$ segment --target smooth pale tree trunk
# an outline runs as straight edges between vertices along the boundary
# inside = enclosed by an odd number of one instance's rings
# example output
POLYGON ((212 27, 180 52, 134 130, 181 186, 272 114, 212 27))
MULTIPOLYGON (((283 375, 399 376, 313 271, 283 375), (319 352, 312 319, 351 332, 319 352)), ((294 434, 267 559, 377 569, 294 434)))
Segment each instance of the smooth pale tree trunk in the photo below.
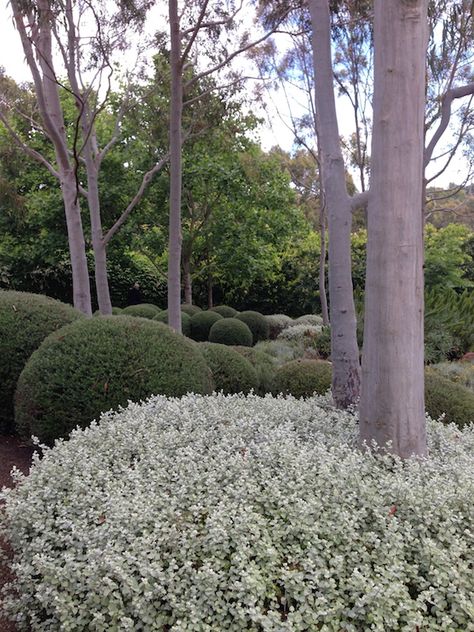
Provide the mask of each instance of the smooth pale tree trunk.
POLYGON ((213 304, 213 281, 212 274, 210 273, 208 274, 207 285, 207 291, 208 309, 212 309, 214 305, 213 304))
POLYGON ((330 322, 328 308, 326 290, 326 276, 325 271, 327 250, 326 239, 326 234, 325 219, 322 214, 320 228, 320 255, 319 278, 319 290, 323 325, 327 326, 330 322))
POLYGON ((328 0, 309 0, 313 36, 312 40, 315 83, 315 105, 319 127, 318 136, 322 168, 322 184, 324 191, 328 221, 329 241, 329 290, 331 333, 331 357, 333 366, 332 393, 336 405, 341 408, 345 408, 358 402, 360 387, 360 372, 359 353, 356 334, 356 322, 351 271, 351 199, 347 192, 345 181, 345 169, 341 150, 335 104, 330 36, 331 32, 328 0))
POLYGON ((184 288, 184 302, 187 304, 192 305, 192 286, 191 265, 191 261, 189 253, 186 248, 183 252, 183 266, 184 288))
POLYGON ((181 221, 181 208, 182 166, 181 162, 183 89, 182 80, 181 39, 177 0, 169 0, 169 10, 171 53, 170 57, 171 75, 170 130, 169 136, 170 148, 170 204, 169 227, 168 286, 168 325, 180 334, 182 329, 181 320, 181 248, 182 244, 181 221))
POLYGON ((428 0, 376 0, 374 28, 375 38, 375 69, 374 116, 371 161, 372 168, 368 212, 368 233, 362 392, 360 408, 360 439, 368 443, 374 441, 381 447, 391 442, 390 450, 403 457, 425 454, 427 449, 424 410, 423 321, 423 231, 422 208, 424 111, 425 101, 425 66, 428 31, 427 8, 428 0))

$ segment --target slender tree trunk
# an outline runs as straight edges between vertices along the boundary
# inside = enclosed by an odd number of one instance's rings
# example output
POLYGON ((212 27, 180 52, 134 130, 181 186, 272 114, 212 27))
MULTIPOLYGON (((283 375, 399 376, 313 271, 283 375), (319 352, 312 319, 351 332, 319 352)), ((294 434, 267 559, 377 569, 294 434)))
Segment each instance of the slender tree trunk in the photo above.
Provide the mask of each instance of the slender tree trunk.
POLYGON ((326 276, 325 272, 327 251, 326 238, 326 220, 324 207, 321 207, 320 216, 320 255, 319 278, 319 284, 321 308, 323 321, 323 324, 327 326, 330 322, 329 317, 326 290, 326 276))
POLYGON ((213 306, 213 281, 212 274, 210 273, 208 274, 207 287, 208 305, 208 309, 211 309, 213 306))
POLYGON ((390 450, 403 457, 425 454, 427 449, 424 411, 423 316, 422 228, 423 146, 425 70, 426 50, 428 31, 427 8, 428 0, 414 0, 399 2, 391 0, 375 0, 375 78, 371 189, 368 208, 368 234, 362 393, 360 409, 360 439, 369 443, 374 441, 382 447, 391 442, 390 450))
POLYGON ((183 89, 182 80, 181 39, 177 0, 169 0, 169 10, 171 49, 171 91, 170 114, 170 131, 169 135, 170 149, 170 201, 169 234, 168 285, 168 322, 170 327, 181 333, 181 249, 182 240, 181 225, 181 207, 182 167, 181 162, 183 89))
POLYGON ((342 409, 358 402, 360 386, 360 374, 359 353, 356 335, 356 320, 352 286, 350 238, 351 232, 351 201, 346 189, 344 164, 340 144, 334 94, 330 33, 330 17, 328 0, 309 0, 313 37, 312 41, 315 82, 315 104, 319 125, 318 136, 320 147, 322 170, 322 178, 328 218, 329 242, 329 285, 331 336, 331 357, 333 365, 332 394, 336 405, 342 409))
POLYGON ((191 265, 191 259, 190 254, 187 249, 183 249, 183 265, 184 287, 184 302, 187 304, 192 305, 192 288, 191 265))

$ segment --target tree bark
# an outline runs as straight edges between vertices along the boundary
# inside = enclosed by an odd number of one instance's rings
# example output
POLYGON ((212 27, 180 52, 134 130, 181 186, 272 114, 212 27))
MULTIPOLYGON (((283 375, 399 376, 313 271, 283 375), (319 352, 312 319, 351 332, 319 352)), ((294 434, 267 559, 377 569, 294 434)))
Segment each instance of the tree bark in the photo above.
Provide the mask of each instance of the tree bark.
POLYGON ((171 53, 170 57, 171 73, 170 129, 169 137, 170 147, 170 200, 169 233, 168 282, 168 325, 180 334, 182 330, 181 319, 181 247, 182 243, 181 222, 181 214, 182 160, 181 151, 183 90, 182 79, 181 43, 180 23, 178 12, 177 0, 169 0, 169 10, 171 53))
POLYGON ((327 210, 329 237, 329 289, 331 332, 331 357, 333 365, 332 392, 335 403, 339 408, 345 408, 356 403, 359 397, 360 381, 359 353, 356 335, 356 322, 351 271, 351 201, 346 189, 344 161, 341 150, 335 104, 330 36, 331 32, 329 7, 328 0, 309 0, 313 37, 312 41, 315 84, 315 105, 319 127, 318 132, 322 169, 322 180, 327 210))
POLYGON ((327 251, 326 234, 326 221, 325 210, 322 206, 320 213, 320 255, 319 278, 319 289, 321 308, 323 323, 326 326, 330 324, 326 291, 326 276, 325 272, 327 251))
POLYGON ((183 251, 183 265, 184 287, 184 302, 187 304, 192 305, 192 288, 191 265, 191 258, 189 253, 186 248, 183 251))
POLYGON ((401 456, 424 455, 427 451, 424 410, 423 325, 423 232, 422 209, 425 66, 428 31, 427 8, 428 0, 375 0, 375 79, 371 187, 368 208, 368 234, 362 393, 360 409, 360 439, 370 444, 373 440, 380 446, 390 445, 389 450, 401 456))

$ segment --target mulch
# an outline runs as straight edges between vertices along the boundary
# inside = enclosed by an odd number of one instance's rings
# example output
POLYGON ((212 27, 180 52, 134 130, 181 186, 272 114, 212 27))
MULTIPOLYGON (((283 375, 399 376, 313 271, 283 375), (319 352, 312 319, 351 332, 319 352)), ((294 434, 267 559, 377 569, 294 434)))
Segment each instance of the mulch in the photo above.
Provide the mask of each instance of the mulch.
MULTIPOLYGON (((11 487, 13 483, 10 475, 11 469, 15 466, 23 472, 28 474, 31 463, 34 448, 25 444, 16 437, 12 436, 0 436, 0 488, 6 486, 11 487)), ((4 618, 0 609, 0 632, 16 632, 16 626, 4 618)), ((11 579, 11 574, 7 565, 0 564, 0 588, 11 579)), ((0 539, 0 547, 11 558, 11 550, 7 543, 0 539)))

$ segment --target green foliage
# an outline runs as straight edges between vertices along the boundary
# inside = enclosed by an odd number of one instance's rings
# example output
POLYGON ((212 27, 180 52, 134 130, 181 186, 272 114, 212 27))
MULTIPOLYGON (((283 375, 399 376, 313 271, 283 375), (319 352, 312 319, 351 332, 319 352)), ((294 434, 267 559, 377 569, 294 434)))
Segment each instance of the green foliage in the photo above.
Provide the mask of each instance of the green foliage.
POLYGON ((450 224, 446 227, 437 229, 428 223, 425 229, 425 252, 424 267, 425 285, 428 290, 451 288, 463 289, 472 285, 466 277, 464 267, 469 263, 470 257, 464 248, 467 241, 473 237, 473 233, 467 226, 460 224, 450 224))
POLYGON ((180 396, 188 392, 209 393, 213 385, 209 370, 202 355, 194 344, 170 330, 167 326, 146 319, 122 316, 80 320, 50 335, 30 358, 19 378, 15 399, 15 419, 18 430, 23 436, 37 435, 42 442, 51 443, 59 437, 66 437, 77 425, 85 427, 103 411, 125 405, 129 399, 138 401, 158 393, 170 396, 180 396))
POLYGON ((331 330, 330 326, 323 326, 321 331, 316 337, 313 344, 320 358, 324 359, 328 359, 331 354, 331 330))
POLYGON ((474 362, 462 361, 464 362, 445 362, 438 364, 431 365, 430 368, 446 378, 457 384, 459 384, 474 391, 474 362))
MULTIPOLYGON (((190 337, 191 333, 191 317, 185 312, 181 310, 181 316, 182 334, 185 336, 190 337)), ((168 324, 168 310, 163 310, 157 313, 152 319, 165 324, 168 324)))
POLYGON ((252 333, 247 325, 241 321, 235 318, 224 318, 212 324, 209 334, 209 341, 211 342, 229 345, 253 346, 252 345, 253 338, 252 333))
POLYGON ((455 423, 458 427, 462 428, 474 422, 474 392, 471 390, 444 377, 435 371, 429 369, 425 371, 425 405, 426 411, 433 419, 437 419, 443 414, 445 414, 444 423, 455 423))
POLYGON ((181 311, 185 313, 191 317, 198 313, 199 313, 203 310, 202 309, 196 305, 185 304, 181 304, 181 311))
POLYGON ((30 356, 50 333, 78 319, 82 319, 83 315, 70 306, 44 296, 11 291, 0 291, 0 356, 2 360, 0 367, 0 433, 12 431, 13 423, 13 399, 17 381, 24 367, 30 356))
POLYGON ((217 313, 221 315, 222 317, 227 318, 231 318, 235 317, 238 313, 239 312, 235 309, 229 306, 225 305, 221 305, 214 307, 209 310, 217 313))
POLYGON ((298 359, 283 365, 277 369, 274 380, 273 389, 275 394, 282 393, 286 395, 290 394, 296 397, 311 397, 314 393, 321 394, 325 393, 331 388, 332 370, 331 365, 328 361, 305 359, 298 359))
POLYGON ((223 319, 223 315, 211 310, 206 311, 202 311, 196 314, 191 317, 191 331, 190 336, 193 340, 201 342, 207 341, 209 338, 209 333, 213 324, 218 321, 223 319))
POLYGON ((287 327, 293 323, 293 319, 285 314, 273 314, 271 315, 265 315, 265 319, 266 319, 269 325, 269 338, 272 340, 276 339, 279 334, 287 327))
POLYGON ((255 344, 261 340, 265 340, 269 338, 270 328, 269 324, 265 318, 261 313, 249 310, 239 313, 236 317, 237 319, 242 321, 248 326, 252 333, 253 339, 253 344, 255 344))
POLYGON ((237 345, 232 347, 236 351, 239 353, 251 363, 257 373, 258 381, 258 387, 255 391, 260 395, 264 395, 271 392, 276 369, 276 362, 274 358, 268 354, 253 347, 239 346, 237 345))
POLYGON ((425 347, 426 363, 440 362, 446 359, 455 359, 460 357, 474 346, 474 294, 467 290, 460 294, 451 289, 436 288, 425 294, 425 347))
POLYGON ((248 393, 252 390, 257 390, 259 383, 258 377, 255 369, 249 361, 234 349, 226 345, 207 342, 204 342, 199 346, 211 370, 215 385, 216 391, 221 391, 225 394, 244 393, 248 393))
POLYGON ((125 307, 122 311, 123 314, 129 316, 134 316, 144 318, 152 319, 160 312, 160 308, 152 304, 145 304, 132 305, 125 307))

